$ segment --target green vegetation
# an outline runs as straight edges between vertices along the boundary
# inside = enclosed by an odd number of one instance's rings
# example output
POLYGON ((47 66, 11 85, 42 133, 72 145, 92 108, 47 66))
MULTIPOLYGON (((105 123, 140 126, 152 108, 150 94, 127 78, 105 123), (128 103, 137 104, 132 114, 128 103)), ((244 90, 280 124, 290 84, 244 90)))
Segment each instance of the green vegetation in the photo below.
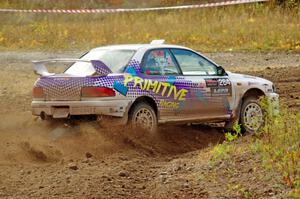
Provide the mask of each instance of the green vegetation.
MULTIPOLYGON (((258 137, 253 144, 254 152, 261 154, 262 159, 265 167, 274 171, 279 172, 282 176, 283 183, 290 187, 292 190, 290 195, 298 199, 300 196, 300 114, 291 111, 282 104, 281 107, 281 112, 279 116, 275 117, 271 116, 270 111, 266 111, 266 123, 262 131, 258 133, 258 137)), ((267 103, 264 102, 265 108, 267 103)))
POLYGON ((278 5, 289 8, 293 8, 299 6, 300 2, 300 0, 274 0, 272 1, 278 5))
POLYGON ((250 4, 252 5, 231 6, 219 8, 212 8, 188 10, 130 13, 108 14, 44 14, 22 13, 0 13, 1 17, 0 28, 0 50, 22 50, 35 49, 47 50, 66 49, 71 50, 75 49, 86 50, 98 46, 111 44, 128 43, 147 43, 154 39, 159 39, 164 38, 169 43, 183 45, 205 52, 226 51, 275 51, 279 50, 300 52, 300 13, 299 8, 289 9, 278 7, 269 6, 264 4, 250 4))
POLYGON ((230 159, 230 155, 233 153, 234 145, 229 144, 228 142, 224 142, 224 143, 216 145, 213 149, 212 152, 212 159, 211 157, 212 163, 222 160, 226 160, 230 159))
MULTIPOLYGON (((300 114, 289 110, 282 102, 280 115, 276 116, 272 116, 271 110, 269 110, 268 102, 264 99, 262 101, 262 106, 264 107, 266 120, 264 127, 258 132, 257 132, 250 145, 253 154, 259 154, 262 160, 264 167, 271 172, 279 172, 282 177, 282 183, 291 188, 290 196, 296 198, 300 198, 300 114)), ((236 140, 240 134, 239 126, 236 123, 234 131, 238 133, 226 133, 226 140, 225 142, 214 147, 212 151, 212 163, 225 160, 229 162, 234 155, 244 153, 242 152, 248 150, 249 145, 240 146, 233 142, 232 141, 236 140)))
POLYGON ((235 141, 238 137, 242 135, 241 132, 241 128, 237 121, 233 127, 233 132, 229 132, 225 133, 225 141, 221 144, 216 145, 213 149, 212 152, 212 162, 214 162, 222 160, 226 160, 230 159, 230 155, 237 149, 234 148, 236 148, 231 142, 235 141))

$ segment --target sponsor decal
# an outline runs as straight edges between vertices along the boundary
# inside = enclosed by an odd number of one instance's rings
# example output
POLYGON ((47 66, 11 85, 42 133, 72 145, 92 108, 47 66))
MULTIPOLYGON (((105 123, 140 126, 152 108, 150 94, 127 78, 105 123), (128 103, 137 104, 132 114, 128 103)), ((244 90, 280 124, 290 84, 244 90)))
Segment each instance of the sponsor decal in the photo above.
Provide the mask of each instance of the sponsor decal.
POLYGON ((213 88, 211 89, 212 93, 212 96, 227 96, 231 95, 231 89, 229 88, 213 88))
POLYGON ((231 96, 231 83, 229 79, 227 78, 211 78, 209 79, 205 79, 206 85, 207 87, 211 89, 211 95, 214 96, 231 96))
POLYGON ((126 87, 129 82, 133 82, 133 86, 134 88, 138 88, 142 90, 151 91, 155 93, 165 97, 169 97, 173 96, 174 101, 175 100, 182 101, 186 100, 186 95, 188 92, 188 90, 182 88, 182 89, 177 88, 176 86, 171 84, 167 82, 162 82, 155 80, 148 79, 144 79, 140 77, 129 75, 131 74, 126 74, 124 78, 124 86, 126 87))
POLYGON ((174 109, 178 109, 179 107, 179 102, 169 101, 169 102, 165 100, 162 100, 160 104, 161 107, 174 109))
POLYGON ((256 82, 248 82, 248 86, 257 85, 259 84, 256 82))
POLYGON ((208 87, 218 87, 218 80, 216 79, 205 79, 206 85, 208 87))
POLYGON ((230 80, 227 78, 211 78, 209 79, 205 79, 206 85, 208 87, 215 87, 230 86, 231 84, 230 80))

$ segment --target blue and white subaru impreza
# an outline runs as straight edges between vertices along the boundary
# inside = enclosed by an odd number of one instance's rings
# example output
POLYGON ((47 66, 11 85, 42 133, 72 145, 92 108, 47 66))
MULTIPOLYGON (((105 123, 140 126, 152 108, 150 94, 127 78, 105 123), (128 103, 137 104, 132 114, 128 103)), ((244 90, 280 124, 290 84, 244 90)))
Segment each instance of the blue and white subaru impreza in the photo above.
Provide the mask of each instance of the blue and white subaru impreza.
POLYGON ((258 101, 258 97, 265 96, 272 102, 274 111, 278 110, 278 94, 275 93, 273 83, 262 78, 228 72, 212 61, 194 50, 180 46, 164 44, 163 40, 154 40, 150 44, 116 45, 96 48, 83 55, 80 59, 67 59, 34 61, 34 71, 41 76, 34 84, 33 90, 32 113, 43 118, 66 118, 73 115, 95 115, 101 118, 108 116, 117 119, 122 124, 130 124, 134 126, 140 126, 150 131, 156 131, 158 124, 173 122, 177 123, 210 122, 225 122, 229 125, 238 120, 245 130, 251 132, 256 131, 263 123, 263 111, 258 101), (45 65, 49 62, 69 62, 73 64, 62 74, 49 73, 45 65))

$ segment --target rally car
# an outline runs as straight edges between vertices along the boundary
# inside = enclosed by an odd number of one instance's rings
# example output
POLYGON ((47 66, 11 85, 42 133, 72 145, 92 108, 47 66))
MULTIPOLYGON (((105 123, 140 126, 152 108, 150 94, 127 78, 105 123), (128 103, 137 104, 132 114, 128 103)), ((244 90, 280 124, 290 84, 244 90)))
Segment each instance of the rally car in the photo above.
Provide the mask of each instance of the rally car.
POLYGON ((233 73, 226 71, 220 66, 203 55, 191 49, 181 46, 164 44, 164 40, 155 40, 148 44, 114 45, 95 48, 86 53, 79 59, 62 59, 33 61, 35 73, 40 75, 33 87, 32 113, 44 119, 53 118, 67 118, 74 115, 93 115, 99 118, 114 118, 120 124, 128 124, 141 127, 151 132, 156 130, 159 124, 168 123, 190 123, 213 122, 225 122, 228 127, 235 121, 239 121, 243 129, 249 132, 253 132, 259 129, 263 123, 263 111, 258 100, 262 96, 266 96, 272 104, 273 113, 278 112, 278 95, 272 82, 258 77, 233 73), (49 73, 45 64, 50 62, 70 62, 70 66, 61 74, 49 73))

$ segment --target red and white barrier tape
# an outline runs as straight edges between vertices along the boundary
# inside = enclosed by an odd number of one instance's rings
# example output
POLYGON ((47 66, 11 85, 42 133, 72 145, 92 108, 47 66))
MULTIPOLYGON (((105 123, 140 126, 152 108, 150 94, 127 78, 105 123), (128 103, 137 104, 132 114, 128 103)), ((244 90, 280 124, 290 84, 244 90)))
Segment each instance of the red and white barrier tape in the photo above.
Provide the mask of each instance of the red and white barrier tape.
POLYGON ((169 7, 164 7, 144 8, 123 9, 66 9, 31 9, 27 10, 21 9, 0 9, 0 12, 14 12, 35 13, 66 13, 70 14, 85 13, 108 13, 129 12, 134 12, 151 11, 166 10, 187 9, 200 8, 213 7, 217 7, 221 6, 230 5, 245 4, 250 3, 265 2, 269 0, 236 0, 234 1, 229 1, 213 3, 200 4, 196 5, 173 6, 169 7))

